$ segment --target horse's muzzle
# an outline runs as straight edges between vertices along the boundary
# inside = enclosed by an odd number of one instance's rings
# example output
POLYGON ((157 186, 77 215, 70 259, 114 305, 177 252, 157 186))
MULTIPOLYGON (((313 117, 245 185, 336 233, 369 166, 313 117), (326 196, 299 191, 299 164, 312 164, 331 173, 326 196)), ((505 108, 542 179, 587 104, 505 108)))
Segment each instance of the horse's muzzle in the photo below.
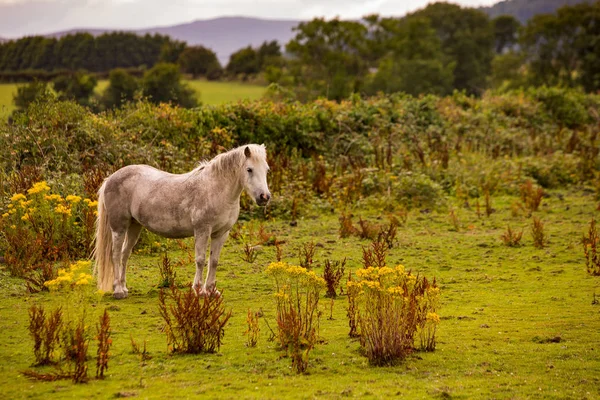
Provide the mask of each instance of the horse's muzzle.
POLYGON ((270 193, 261 193, 259 197, 256 199, 256 203, 260 206, 266 206, 269 201, 271 197, 270 193))

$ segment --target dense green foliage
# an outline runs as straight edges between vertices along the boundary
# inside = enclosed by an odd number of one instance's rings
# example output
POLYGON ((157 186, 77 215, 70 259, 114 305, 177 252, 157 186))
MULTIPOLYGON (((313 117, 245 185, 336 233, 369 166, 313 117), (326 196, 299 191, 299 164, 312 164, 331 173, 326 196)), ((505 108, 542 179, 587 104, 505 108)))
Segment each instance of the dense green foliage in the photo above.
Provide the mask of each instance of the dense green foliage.
POLYGON ((222 72, 222 68, 214 52, 213 51, 202 46, 186 47, 179 56, 178 62, 180 65, 184 73, 191 74, 194 78, 198 76, 205 76, 209 79, 215 79, 219 78, 222 72))
MULTIPOLYGON (((366 195, 386 187, 389 177, 384 174, 388 170, 401 177, 408 171, 423 173, 425 187, 433 187, 426 181, 431 179, 444 190, 453 190, 458 179, 474 194, 481 193, 482 179, 494 187, 501 185, 503 190, 513 191, 515 182, 499 182, 501 170, 518 168, 545 187, 557 187, 591 180, 599 166, 597 133, 599 98, 579 91, 543 87, 537 90, 519 91, 501 95, 486 94, 479 100, 459 93, 445 98, 430 96, 419 98, 398 95, 365 99, 357 97, 338 103, 322 100, 311 104, 262 102, 232 104, 188 110, 166 105, 155 106, 147 102, 129 104, 120 110, 95 116, 89 111, 70 102, 45 101, 31 107, 27 113, 15 115, 13 125, 3 125, 0 146, 1 167, 4 172, 17 171, 28 165, 45 167, 49 174, 83 174, 85 166, 94 163, 114 165, 145 163, 181 172, 191 168, 197 160, 212 156, 220 149, 250 142, 265 143, 276 153, 326 157, 334 174, 342 179, 345 172, 361 166, 379 167, 383 175, 371 176, 360 185, 366 195), (462 162, 469 163, 483 175, 464 174, 462 162)), ((405 190, 403 178, 392 183, 400 198, 405 190)), ((168 71, 175 74, 176 68, 170 67, 168 71)))
MULTIPOLYGON (((114 68, 125 68, 140 75, 160 62, 177 64, 183 73, 212 80, 225 78, 274 83, 288 90, 288 96, 305 102, 322 97, 340 102, 356 92, 362 96, 402 92, 411 95, 430 94, 445 96, 458 89, 468 94, 482 95, 487 89, 517 89, 547 85, 582 88, 589 93, 600 89, 600 29, 596 22, 600 17, 600 2, 568 2, 560 9, 555 1, 542 6, 537 1, 530 4, 537 14, 522 25, 513 7, 526 8, 522 3, 514 1, 496 5, 509 7, 506 14, 489 16, 484 9, 465 8, 450 3, 436 2, 403 17, 366 16, 360 20, 346 21, 336 18, 329 20, 318 18, 299 24, 295 29, 297 35, 285 45, 285 56, 277 41, 265 42, 259 47, 245 47, 232 54, 225 68, 221 67, 213 50, 198 46, 191 47, 160 35, 139 37, 128 33, 112 33, 94 37, 89 34, 74 34, 58 39, 31 37, 0 44, 0 80, 61 80, 81 69, 106 75, 114 68)), ((112 93, 108 93, 106 104, 117 104, 112 93)), ((82 103, 87 104, 86 97, 70 96, 83 99, 82 103)))
MULTIPOLYGON (((0 44, 0 71, 42 70, 46 71, 83 69, 94 72, 106 72, 117 67, 150 67, 162 60, 169 61, 168 56, 172 49, 177 47, 177 43, 165 36, 157 35, 151 35, 139 36, 132 33, 120 32, 112 32, 95 37, 87 33, 70 34, 59 39, 33 36, 6 42, 0 44), (164 51, 165 57, 160 58, 164 51)), ((173 57, 177 60, 178 54, 173 57)))

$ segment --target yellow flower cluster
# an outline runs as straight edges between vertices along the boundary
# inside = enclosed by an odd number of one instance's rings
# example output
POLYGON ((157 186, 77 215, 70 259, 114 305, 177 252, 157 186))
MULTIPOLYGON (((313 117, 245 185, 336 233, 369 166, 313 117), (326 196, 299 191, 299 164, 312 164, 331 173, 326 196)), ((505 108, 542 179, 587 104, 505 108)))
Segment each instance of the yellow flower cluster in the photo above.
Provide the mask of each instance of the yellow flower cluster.
POLYGON ((440 323, 440 318, 438 314, 434 312, 428 312, 426 318, 427 321, 436 324, 436 325, 440 323))
POLYGON ((315 272, 311 271, 299 266, 289 265, 284 262, 273 262, 266 269, 267 274, 272 275, 277 281, 289 279, 306 281, 307 283, 323 287, 326 285, 325 280, 321 277, 317 276, 315 272))
POLYGON ((58 204, 55 208, 54 211, 59 214, 64 214, 62 215, 70 216, 71 214, 71 209, 62 204, 58 204))
POLYGON ((50 190, 50 188, 47 183, 48 182, 42 181, 34 184, 33 187, 28 190, 28 194, 32 195, 35 194, 45 192, 50 190))
POLYGON ((57 194, 49 194, 51 195, 46 195, 45 194, 44 199, 50 201, 62 202, 63 200, 62 196, 61 196, 57 194))
POLYGON ((87 198, 86 197, 83 201, 89 208, 93 208, 97 207, 98 203, 98 201, 93 201, 87 198))
POLYGON ((91 268, 91 261, 85 261, 81 260, 71 264, 68 270, 62 269, 58 269, 58 277, 53 280, 47 281, 43 284, 52 290, 58 290, 62 288, 88 285, 91 282, 92 278, 91 274, 83 271, 89 271, 91 268))
POLYGON ((79 196, 75 195, 69 195, 66 197, 66 201, 72 204, 76 204, 80 202, 83 199, 79 196))
POLYGON ((26 198, 26 196, 24 194, 20 193, 16 194, 15 194, 11 197, 11 201, 17 203, 15 202, 19 202, 21 200, 25 200, 26 198))

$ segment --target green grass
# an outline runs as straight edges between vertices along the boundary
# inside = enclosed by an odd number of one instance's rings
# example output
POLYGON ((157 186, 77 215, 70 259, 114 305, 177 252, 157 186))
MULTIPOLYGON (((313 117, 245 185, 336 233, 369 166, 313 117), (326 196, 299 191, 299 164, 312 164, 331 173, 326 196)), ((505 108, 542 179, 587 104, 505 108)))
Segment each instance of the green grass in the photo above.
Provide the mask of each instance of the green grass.
POLYGON ((0 119, 3 119, 9 116, 15 108, 13 101, 13 95, 16 94, 17 86, 16 84, 0 83, 0 119))
MULTIPOLYGON (((579 398, 600 397, 600 305, 592 305, 594 293, 599 294, 600 278, 587 275, 580 241, 597 206, 590 194, 564 192, 545 198, 537 215, 544 221, 549 243, 545 249, 534 249, 529 229, 531 218, 511 216, 510 205, 516 198, 493 198, 493 205, 498 211, 489 217, 478 218, 473 209, 459 208, 460 230, 456 233, 447 214, 412 211, 406 225, 399 228, 398 243, 388 254, 389 264, 401 263, 414 272, 438 279, 442 289, 441 321, 436 352, 414 354, 395 367, 372 367, 360 353, 358 342, 347 337, 346 296, 335 301, 330 321, 330 299, 321 298, 320 334, 323 340, 310 355, 308 375, 293 375, 289 360, 270 338, 265 319, 275 329, 273 291, 264 269, 276 258, 273 246, 262 246, 257 260, 251 265, 242 260, 243 241, 228 240, 222 254, 217 279, 227 307, 234 312, 225 330, 224 343, 218 355, 169 356, 158 310, 157 292, 159 255, 137 252, 132 258, 128 272, 129 299, 120 300, 92 295, 78 307, 74 295, 62 299, 57 293, 27 294, 22 280, 0 275, 0 387, 6 398, 105 398, 135 395, 139 398, 192 397, 221 398, 384 398, 401 396, 407 398, 579 398), (27 331, 27 308, 37 302, 49 307, 63 304, 72 316, 86 307, 91 327, 106 306, 110 309, 114 343, 106 379, 77 386, 68 381, 46 383, 27 380, 20 372, 32 367, 32 343, 27 331), (248 309, 264 311, 260 322, 261 334, 257 348, 245 347, 246 313, 248 309), (508 226, 525 230, 521 247, 504 247, 499 237, 508 226), (152 359, 144 362, 131 352, 130 335, 140 344, 146 339, 152 359), (554 337, 560 337, 559 343, 544 343, 554 337)), ((369 244, 356 238, 339 239, 337 214, 323 213, 306 211, 295 227, 282 220, 263 221, 264 229, 284 241, 284 260, 297 264, 297 248, 311 239, 317 243, 316 263, 320 266, 325 259, 348 259, 347 267, 354 271, 361 265, 362 247, 369 244)), ((176 242, 170 241, 170 257, 185 264, 176 268, 179 283, 192 281, 194 268, 176 242)), ((375 208, 353 209, 354 215, 375 221, 381 213, 375 208)), ((90 355, 95 357, 95 347, 90 344, 90 355)), ((192 250, 191 240, 181 242, 192 250)))
MULTIPOLYGON (((190 80, 185 82, 196 91, 201 102, 207 105, 216 105, 229 102, 234 102, 247 99, 254 100, 261 98, 267 89, 263 86, 234 82, 219 82, 199 80, 190 80)), ((13 95, 17 89, 17 84, 0 83, 0 118, 6 118, 15 108, 13 104, 13 95)), ((96 93, 100 94, 108 85, 108 80, 100 80, 96 88, 96 93)))
POLYGON ((254 100, 261 98, 267 89, 263 86, 232 82, 221 82, 192 80, 187 82, 199 95, 199 100, 204 104, 211 105, 215 105, 247 99, 254 100))

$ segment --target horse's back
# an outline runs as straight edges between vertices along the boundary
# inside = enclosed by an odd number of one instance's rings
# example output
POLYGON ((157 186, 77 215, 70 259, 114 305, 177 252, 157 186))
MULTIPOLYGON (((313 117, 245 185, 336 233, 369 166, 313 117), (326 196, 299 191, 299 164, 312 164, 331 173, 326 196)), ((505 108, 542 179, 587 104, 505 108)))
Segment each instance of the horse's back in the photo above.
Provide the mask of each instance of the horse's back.
POLYGON ((193 233, 191 225, 190 212, 190 198, 186 194, 186 176, 168 173, 146 165, 130 165, 120 169, 105 180, 103 192, 104 200, 111 222, 111 226, 128 226, 132 219, 154 232, 170 237, 184 237, 189 236, 193 233))

